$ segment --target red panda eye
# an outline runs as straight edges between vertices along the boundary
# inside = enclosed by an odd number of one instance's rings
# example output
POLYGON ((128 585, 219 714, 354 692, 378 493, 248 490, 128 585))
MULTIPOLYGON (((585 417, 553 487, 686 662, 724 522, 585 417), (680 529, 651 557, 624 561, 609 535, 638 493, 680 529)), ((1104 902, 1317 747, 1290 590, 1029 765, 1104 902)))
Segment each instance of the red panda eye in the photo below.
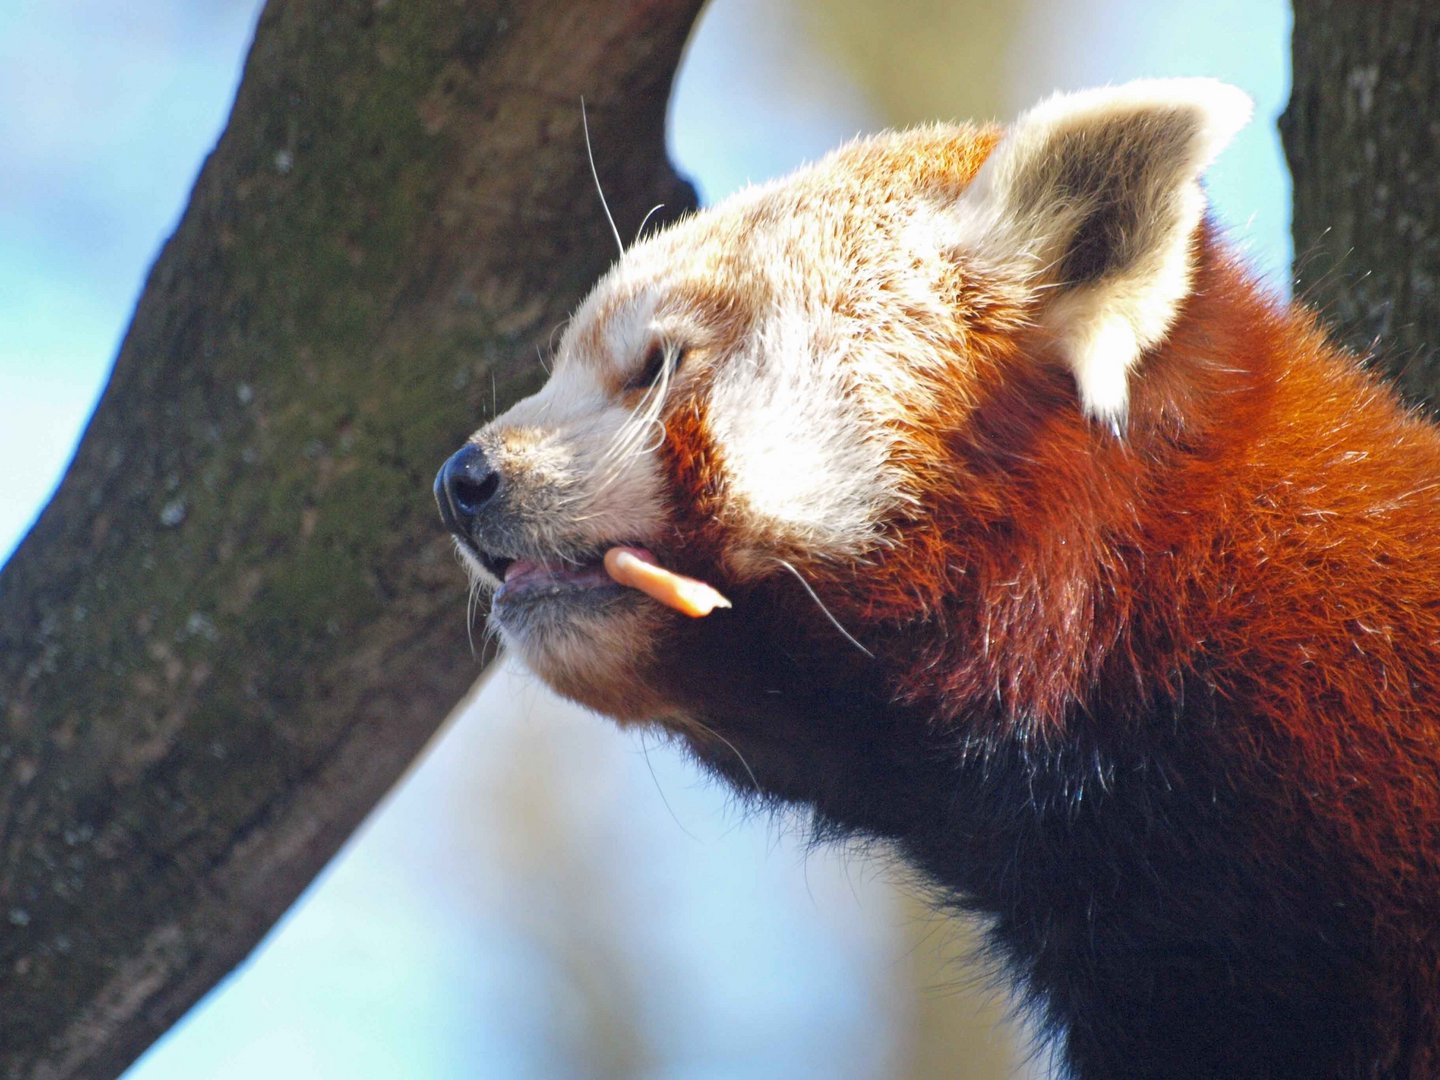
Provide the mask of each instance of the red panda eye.
POLYGON ((647 351, 642 369, 627 383, 626 388, 631 390, 648 389, 657 383, 666 369, 668 357, 671 374, 677 370, 684 357, 684 350, 656 341, 647 351))

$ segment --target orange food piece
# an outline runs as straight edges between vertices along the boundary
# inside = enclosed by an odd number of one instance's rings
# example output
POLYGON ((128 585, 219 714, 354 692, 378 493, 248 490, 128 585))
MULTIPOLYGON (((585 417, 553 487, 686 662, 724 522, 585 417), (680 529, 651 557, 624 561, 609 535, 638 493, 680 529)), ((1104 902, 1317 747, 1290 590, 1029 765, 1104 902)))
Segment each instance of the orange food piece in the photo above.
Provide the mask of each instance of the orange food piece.
POLYGON ((604 566, 611 578, 621 585, 637 589, 661 603, 692 617, 704 617, 717 608, 731 608, 730 601, 711 586, 699 580, 674 573, 656 564, 649 552, 633 548, 615 547, 605 551, 604 566))

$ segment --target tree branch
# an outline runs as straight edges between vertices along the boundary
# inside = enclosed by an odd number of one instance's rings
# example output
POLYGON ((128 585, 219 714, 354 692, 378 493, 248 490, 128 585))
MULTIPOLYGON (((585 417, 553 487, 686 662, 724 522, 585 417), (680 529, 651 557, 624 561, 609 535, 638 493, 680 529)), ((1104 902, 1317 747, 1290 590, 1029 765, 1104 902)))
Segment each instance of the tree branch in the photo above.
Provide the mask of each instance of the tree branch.
POLYGON ((229 126, 199 178, 183 221, 154 267, 106 391, 62 486, 0 579, 0 1074, 93 1077, 118 1073, 252 948, 405 767, 480 670, 465 641, 463 578, 433 516, 429 486, 437 465, 483 417, 536 386, 549 336, 614 254, 584 156, 579 99, 586 98, 599 171, 626 236, 657 201, 678 212, 694 198, 665 162, 662 124, 671 81, 700 0, 510 0, 348 0, 336 4, 270 3, 261 20, 229 126))
POLYGON ((1363 352, 1378 347, 1378 358, 1410 398, 1440 403, 1440 125, 1432 106, 1440 97, 1440 7, 1429 0, 1387 0, 1358 4, 1345 0, 1295 0, 1292 97, 1279 127, 1294 180, 1294 231, 1298 294, 1319 309, 1348 345, 1363 352))

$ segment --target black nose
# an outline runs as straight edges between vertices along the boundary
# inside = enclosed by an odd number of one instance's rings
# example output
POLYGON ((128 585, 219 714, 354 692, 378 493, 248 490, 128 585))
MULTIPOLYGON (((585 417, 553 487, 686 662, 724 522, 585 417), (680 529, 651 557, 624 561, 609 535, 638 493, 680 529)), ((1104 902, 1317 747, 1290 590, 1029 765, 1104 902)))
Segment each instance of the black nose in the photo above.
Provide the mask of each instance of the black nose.
POLYGON ((458 536, 469 538, 476 518, 487 502, 493 498, 500 486, 500 475, 490 465, 482 450, 474 444, 467 444, 444 463, 437 475, 434 489, 442 520, 447 528, 458 536))

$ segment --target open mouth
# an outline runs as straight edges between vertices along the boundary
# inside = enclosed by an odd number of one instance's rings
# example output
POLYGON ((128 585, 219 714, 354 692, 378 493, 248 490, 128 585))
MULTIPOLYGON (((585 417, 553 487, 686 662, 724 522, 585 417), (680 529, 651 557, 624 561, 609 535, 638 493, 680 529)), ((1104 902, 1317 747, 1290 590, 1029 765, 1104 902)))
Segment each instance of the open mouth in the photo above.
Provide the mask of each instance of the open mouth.
POLYGON ((590 591, 598 589, 616 590, 620 588, 605 571, 601 557, 597 555, 593 559, 547 560, 524 558, 501 558, 482 553, 481 562, 502 582, 494 596, 494 603, 501 604, 590 591))
POLYGON ((491 598, 496 608, 517 607, 534 602, 599 599, 601 595, 619 592, 621 588, 604 569, 603 550, 547 557, 502 555, 467 544, 472 555, 499 584, 491 598))
POLYGON ((502 556, 478 549, 466 540, 466 547, 489 575, 500 582, 492 597, 496 613, 536 601, 561 604, 597 603, 623 593, 643 595, 689 617, 704 617, 718 608, 731 608, 730 601, 706 581, 686 576, 664 567, 651 551, 641 546, 615 545, 606 548, 601 556, 544 558, 502 556))

